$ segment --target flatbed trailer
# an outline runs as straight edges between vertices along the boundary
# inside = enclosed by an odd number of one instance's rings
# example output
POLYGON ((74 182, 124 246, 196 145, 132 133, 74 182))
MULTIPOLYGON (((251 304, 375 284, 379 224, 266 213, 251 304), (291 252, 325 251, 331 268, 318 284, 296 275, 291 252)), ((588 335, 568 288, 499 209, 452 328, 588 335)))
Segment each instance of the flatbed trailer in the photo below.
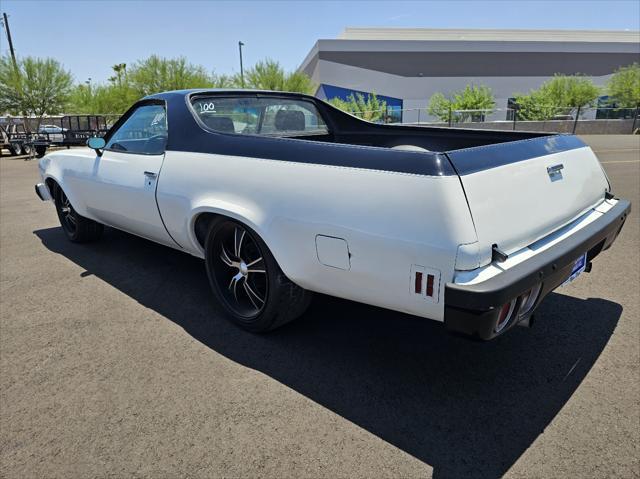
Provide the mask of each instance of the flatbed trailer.
POLYGON ((1 148, 9 150, 10 154, 14 156, 25 154, 29 155, 32 151, 33 145, 33 139, 30 133, 26 131, 24 124, 20 123, 10 123, 8 124, 0 125, 1 148))

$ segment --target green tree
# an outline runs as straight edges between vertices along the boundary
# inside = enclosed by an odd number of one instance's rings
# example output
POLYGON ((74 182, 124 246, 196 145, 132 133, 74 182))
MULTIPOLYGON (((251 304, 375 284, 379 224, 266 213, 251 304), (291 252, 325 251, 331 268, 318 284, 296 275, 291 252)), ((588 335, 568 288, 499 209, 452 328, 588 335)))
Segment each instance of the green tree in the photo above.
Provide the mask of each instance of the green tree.
POLYGON ((492 111, 495 106, 495 100, 491 89, 485 86, 467 85, 464 90, 453 93, 451 99, 447 99, 442 93, 435 93, 430 99, 427 109, 429 114, 437 117, 442 121, 449 121, 450 114, 455 121, 479 120, 492 111))
POLYGON ((452 101, 448 99, 441 93, 437 92, 431 96, 427 109, 429 114, 438 118, 442 121, 448 122, 453 109, 452 101))
POLYGON ((351 114, 372 122, 378 121, 384 118, 386 111, 386 101, 380 101, 374 92, 365 96, 361 93, 353 93, 348 96, 346 101, 336 97, 329 100, 329 103, 338 108, 351 114))
POLYGON ((69 111, 75 113, 98 114, 120 114, 125 112, 140 96, 131 86, 128 80, 126 69, 126 64, 122 63, 112 66, 114 75, 109 78, 107 84, 102 85, 80 84, 75 87, 70 97, 69 106, 69 111))
POLYGON ((223 74, 222 75, 218 75, 214 73, 211 77, 211 87, 216 88, 239 88, 240 84, 239 75, 232 76, 223 74))
POLYGON ((549 99, 545 92, 539 91, 532 91, 527 95, 523 95, 519 94, 515 96, 515 102, 518 109, 517 114, 517 118, 523 120, 544 120, 552 118, 554 115, 558 114, 558 105, 554 104, 552 100, 549 99))
POLYGON ((105 85, 77 85, 74 89, 70 97, 68 110, 70 113, 99 114, 121 114, 125 112, 137 98, 132 91, 122 86, 109 84, 105 85))
POLYGON ((67 103, 72 87, 72 76, 59 62, 50 58, 41 58, 27 57, 18 61, 16 67, 8 56, 0 58, 0 112, 6 112, 28 116, 34 115, 37 119, 37 128, 39 127, 42 117, 46 114, 57 114, 63 112, 67 103))
POLYGON ((543 83, 539 89, 530 91, 529 95, 521 94, 514 95, 519 108, 518 117, 527 120, 544 120, 552 118, 556 115, 567 115, 577 108, 592 104, 597 98, 600 92, 599 88, 593 84, 590 79, 580 75, 569 76, 556 74, 553 78, 543 83))
MULTIPOLYGON (((246 87, 251 88, 268 90, 297 92, 311 94, 315 92, 316 86, 312 81, 308 75, 303 72, 297 71, 287 73, 278 62, 270 59, 266 59, 257 63, 251 68, 244 73, 246 87)), ((234 82, 238 87, 240 82, 237 77, 234 82)))
POLYGON ((634 64, 619 68, 611 77, 607 85, 607 92, 623 107, 635 107, 640 106, 640 64, 634 62, 634 64))
POLYGON ((169 59, 153 55, 146 59, 136 62, 126 75, 129 86, 136 94, 140 98, 155 93, 172 90, 195 88, 206 88, 211 86, 212 80, 204 67, 188 63, 185 57, 169 59))
POLYGON ((77 113, 92 113, 117 114, 125 112, 134 102, 147 95, 163 91, 192 88, 208 88, 212 87, 225 88, 231 87, 235 84, 233 78, 225 75, 219 76, 207 73, 204 67, 188 63, 184 57, 168 59, 153 55, 148 58, 137 62, 128 70, 126 64, 122 63, 111 66, 115 74, 109 78, 107 83, 102 85, 76 85, 71 98, 71 109, 77 113))
POLYGON ((126 80, 126 63, 119 63, 121 64, 116 64, 112 66, 113 72, 114 70, 115 75, 109 78, 109 81, 115 84, 122 85, 126 80))

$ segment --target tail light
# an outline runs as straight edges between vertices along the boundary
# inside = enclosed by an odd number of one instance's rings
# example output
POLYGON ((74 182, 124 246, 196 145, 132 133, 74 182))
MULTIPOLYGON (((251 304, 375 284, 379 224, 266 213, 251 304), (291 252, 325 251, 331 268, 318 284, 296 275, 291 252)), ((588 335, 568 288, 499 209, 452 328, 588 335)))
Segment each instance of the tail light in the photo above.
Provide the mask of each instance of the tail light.
POLYGON ((497 322, 495 328, 495 332, 498 333, 507 326, 514 315, 517 299, 514 299, 509 302, 505 303, 500 309, 498 316, 497 322))

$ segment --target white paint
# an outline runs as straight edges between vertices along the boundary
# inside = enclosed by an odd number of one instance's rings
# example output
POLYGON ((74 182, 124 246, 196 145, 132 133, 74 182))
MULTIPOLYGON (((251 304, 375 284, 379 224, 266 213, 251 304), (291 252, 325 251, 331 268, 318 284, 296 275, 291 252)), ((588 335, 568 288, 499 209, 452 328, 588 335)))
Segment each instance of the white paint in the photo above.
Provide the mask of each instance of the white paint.
POLYGON ((509 254, 539 239, 570 222, 603 200, 608 184, 597 159, 588 146, 493 168, 461 177, 469 203, 478 236, 478 250, 486 256, 490 254, 492 244, 497 244, 501 250, 509 254), (562 178, 555 181, 547 174, 547 167, 563 164, 562 178))
POLYGON ((490 264, 480 268, 470 271, 456 271, 454 282, 458 284, 463 284, 467 285, 480 283, 490 279, 539 254, 551 248, 584 228, 601 217, 613 207, 617 202, 617 200, 603 200, 600 204, 585 213, 564 227, 557 230, 536 242, 510 254, 508 258, 503 262, 490 264))
POLYGON ((331 237, 322 235, 316 235, 316 242, 317 256, 320 263, 326 266, 332 267, 344 270, 350 270, 350 263, 348 245, 344 239, 331 237))
MULTIPOLYGON (((431 176, 223 155, 168 151, 163 156, 105 152, 101 158, 87 148, 53 152, 39 162, 43 179, 52 178, 62 187, 75 209, 84 216, 203 258, 205 252, 195 237, 194 226, 198 215, 207 212, 222 214, 247 224, 265 241, 286 276, 306 289, 441 321, 444 316, 443 285, 454 280, 457 254, 465 265, 487 264, 490 257, 489 242, 517 245, 538 235, 548 235, 572 211, 593 207, 596 190, 603 194, 605 181, 593 152, 586 148, 492 169, 463 178, 475 217, 475 226, 458 176, 431 176), (411 292, 412 265, 437 274, 433 302, 411 292), (565 182, 548 183, 546 165, 564 162, 565 182), (318 235, 340 240, 333 242, 316 247, 318 235), (145 171, 158 174, 151 179, 145 171)), ((488 269, 478 268, 466 274, 486 277, 488 269)))

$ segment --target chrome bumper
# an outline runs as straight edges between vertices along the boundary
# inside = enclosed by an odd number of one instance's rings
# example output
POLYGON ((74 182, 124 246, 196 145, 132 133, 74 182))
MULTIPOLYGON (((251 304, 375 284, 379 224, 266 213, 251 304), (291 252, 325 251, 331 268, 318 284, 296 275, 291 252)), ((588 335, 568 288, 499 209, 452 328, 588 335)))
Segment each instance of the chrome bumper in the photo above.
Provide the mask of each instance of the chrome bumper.
POLYGON ((42 183, 39 183, 35 185, 35 191, 38 197, 43 201, 50 201, 53 199, 46 184, 42 183))

